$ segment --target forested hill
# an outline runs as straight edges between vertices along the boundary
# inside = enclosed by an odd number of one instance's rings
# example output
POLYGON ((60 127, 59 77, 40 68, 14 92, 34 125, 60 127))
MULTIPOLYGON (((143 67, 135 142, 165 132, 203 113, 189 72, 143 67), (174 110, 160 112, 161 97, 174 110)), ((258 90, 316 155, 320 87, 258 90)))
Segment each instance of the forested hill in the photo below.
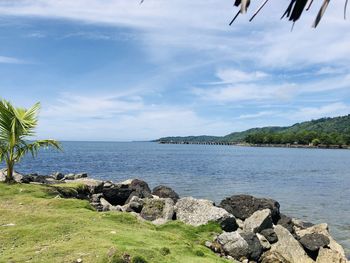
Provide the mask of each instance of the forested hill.
POLYGON ((240 132, 236 132, 223 136, 199 136, 177 137, 169 137, 161 138, 155 141, 163 143, 243 143, 241 142, 256 144, 308 144, 312 143, 316 145, 320 144, 331 145, 350 145, 350 115, 332 118, 325 118, 299 123, 286 127, 271 127, 255 128, 240 132))

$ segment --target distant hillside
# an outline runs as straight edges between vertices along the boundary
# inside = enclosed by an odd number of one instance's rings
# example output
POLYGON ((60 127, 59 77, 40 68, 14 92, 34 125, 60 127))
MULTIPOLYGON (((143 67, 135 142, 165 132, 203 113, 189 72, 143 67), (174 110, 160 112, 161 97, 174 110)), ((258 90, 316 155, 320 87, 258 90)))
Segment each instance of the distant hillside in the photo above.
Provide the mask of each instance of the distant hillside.
POLYGON ((350 144, 350 115, 332 118, 325 118, 299 123, 286 127, 271 127, 255 128, 240 132, 235 132, 222 137, 218 136, 199 136, 177 137, 169 137, 161 138, 155 141, 163 143, 241 143, 243 142, 255 144, 288 144, 292 143, 303 144, 310 144, 341 145, 350 144))

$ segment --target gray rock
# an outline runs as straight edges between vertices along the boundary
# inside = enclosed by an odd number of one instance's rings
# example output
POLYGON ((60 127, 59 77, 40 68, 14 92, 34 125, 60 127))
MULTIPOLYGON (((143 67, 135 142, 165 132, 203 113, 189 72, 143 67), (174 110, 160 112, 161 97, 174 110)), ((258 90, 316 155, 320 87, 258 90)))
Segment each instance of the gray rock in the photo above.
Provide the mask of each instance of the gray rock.
POLYGON ((340 253, 336 251, 326 248, 320 248, 316 262, 317 263, 348 263, 347 259, 340 253))
POLYGON ((249 249, 248 259, 255 261, 258 261, 263 251, 263 248, 258 238, 255 233, 251 232, 244 232, 240 234, 247 243, 248 243, 249 249))
POLYGON ((75 179, 75 174, 71 173, 70 174, 66 174, 63 179, 64 180, 75 180, 76 178, 75 179))
POLYGON ((208 200, 200 199, 195 199, 191 197, 186 197, 178 200, 175 207, 176 217, 179 220, 183 222, 194 226, 198 226, 206 224, 211 221, 215 222, 222 223, 224 228, 228 229, 231 231, 237 230, 238 226, 236 223, 235 218, 225 210, 221 208, 214 206, 213 202, 208 200))
MULTIPOLYGON (((284 260, 279 262, 311 263, 314 262, 306 253, 303 248, 299 243, 293 236, 289 231, 280 225, 276 225, 274 230, 278 237, 278 242, 272 245, 270 250, 267 255, 264 255, 264 257, 270 257, 272 262, 278 262, 277 259, 282 257, 284 260), (276 261, 272 261, 273 258, 276 261)), ((270 262, 263 258, 262 262, 270 262)))
POLYGON ((144 204, 143 200, 136 196, 135 196, 133 197, 132 197, 129 203, 124 206, 126 212, 133 212, 140 213, 142 210, 144 204))
POLYGON ((88 189, 91 195, 92 194, 102 193, 103 187, 103 181, 93 179, 89 178, 82 178, 78 179, 72 180, 69 182, 73 183, 85 185, 88 189))
POLYGON ((267 239, 262 235, 258 233, 256 235, 259 240, 262 247, 264 251, 269 250, 271 247, 271 245, 267 239))
POLYGON ((266 252, 261 256, 260 262, 263 263, 302 263, 304 262, 298 261, 292 262, 288 261, 285 257, 278 252, 276 251, 272 251, 270 250, 266 252))
POLYGON ((108 201, 113 205, 123 205, 129 202, 134 195, 140 198, 148 198, 152 196, 149 187, 147 183, 141 180, 137 179, 129 179, 129 180, 113 185, 106 184, 102 191, 107 201, 108 201))
POLYGON ((86 173, 77 173, 79 174, 75 174, 74 179, 76 179, 87 178, 88 176, 88 174, 86 173))
POLYGON ((268 229, 263 230, 259 233, 262 235, 268 240, 270 244, 276 243, 278 240, 278 238, 274 230, 275 229, 270 228, 268 229))
POLYGON ((255 212, 248 218, 244 221, 244 225, 243 227, 244 231, 250 231, 256 233, 258 233, 265 229, 272 228, 273 224, 271 214, 271 210, 269 209, 265 209, 263 210, 259 210, 255 212))
POLYGON ((170 220, 172 220, 174 213, 174 202, 169 198, 163 198, 155 199, 151 198, 153 199, 146 199, 142 200, 144 201, 143 207, 140 214, 141 217, 146 220, 151 221, 155 224, 163 224, 170 220))
POLYGON ((58 180, 62 180, 64 178, 64 174, 60 173, 61 172, 57 172, 53 174, 52 177, 53 179, 58 180))
POLYGON ((244 220, 248 218, 255 212, 259 210, 270 209, 272 218, 275 223, 278 219, 280 214, 279 210, 280 206, 278 202, 272 199, 258 198, 248 195, 233 195, 235 196, 228 197, 221 201, 220 206, 233 215, 237 218, 244 220))
POLYGON ((299 241, 305 249, 312 252, 317 251, 322 247, 325 247, 329 245, 330 241, 328 237, 322 234, 314 233, 310 234, 307 234, 302 237, 299 241))
MULTIPOLYGON (((24 178, 24 175, 21 174, 15 171, 13 173, 14 179, 16 182, 21 183, 23 178, 24 178)), ((6 180, 7 170, 6 168, 0 170, 0 182, 4 182, 6 180)))
POLYGON ((314 224, 309 222, 307 222, 294 218, 292 218, 292 223, 294 227, 295 228, 299 229, 299 230, 308 228, 314 226, 314 224))
POLYGON ((102 211, 110 211, 112 206, 107 200, 102 197, 100 199, 100 203, 102 207, 102 211))
POLYGON ((161 198, 170 198, 176 203, 179 198, 179 196, 174 190, 169 187, 161 185, 156 187, 155 187, 152 192, 152 194, 157 196, 161 198))
POLYGON ((292 218, 287 216, 283 214, 280 214, 280 217, 278 221, 277 220, 277 224, 282 226, 288 230, 291 234, 294 234, 294 226, 292 218))
POLYGON ((104 195, 100 193, 98 194, 93 194, 90 199, 91 202, 100 202, 100 198, 104 197, 102 196, 104 195))
POLYGON ((321 234, 327 237, 330 241, 329 245, 328 246, 331 250, 337 252, 344 258, 346 258, 345 255, 345 253, 343 247, 334 240, 330 234, 328 229, 328 225, 324 223, 322 224, 315 225, 306 229, 296 230, 296 234, 300 240, 302 238, 306 235, 309 234, 321 234))
POLYGON ((218 242, 221 246, 226 255, 232 256, 234 259, 238 260, 242 260, 249 257, 250 252, 249 250, 249 246, 246 240, 237 232, 225 232, 223 233, 217 237, 216 242, 218 242))

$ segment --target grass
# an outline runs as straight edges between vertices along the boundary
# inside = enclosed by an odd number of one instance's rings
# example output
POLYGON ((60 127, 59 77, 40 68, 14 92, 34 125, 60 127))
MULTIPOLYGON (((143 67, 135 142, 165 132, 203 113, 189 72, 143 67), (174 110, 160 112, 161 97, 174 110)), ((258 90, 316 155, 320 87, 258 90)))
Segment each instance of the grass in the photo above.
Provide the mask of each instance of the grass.
POLYGON ((161 226, 155 226, 150 223, 138 221, 132 214, 113 212, 100 213, 93 210, 87 201, 83 200, 55 198, 58 193, 53 187, 21 184, 13 185, 0 184, 0 262, 75 262, 79 258, 86 262, 108 263, 123 262, 122 256, 130 255, 133 262, 167 262, 171 263, 178 262, 184 263, 229 262, 220 258, 203 245, 206 240, 212 240, 214 232, 220 232, 220 228, 214 224, 210 224, 197 228, 185 225, 179 222, 173 221, 161 226))

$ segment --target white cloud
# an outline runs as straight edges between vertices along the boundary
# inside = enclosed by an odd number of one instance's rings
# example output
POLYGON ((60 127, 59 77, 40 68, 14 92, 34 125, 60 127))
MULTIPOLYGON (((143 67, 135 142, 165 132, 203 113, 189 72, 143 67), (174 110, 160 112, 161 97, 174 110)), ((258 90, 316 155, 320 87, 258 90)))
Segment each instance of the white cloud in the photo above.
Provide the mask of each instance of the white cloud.
POLYGON ((307 120, 316 119, 324 117, 334 117, 349 114, 350 110, 350 105, 340 102, 336 102, 338 103, 333 103, 325 105, 318 107, 303 107, 298 110, 295 112, 289 114, 285 114, 290 117, 289 118, 297 120, 307 120))
POLYGON ((6 64, 25 64, 26 62, 17 58, 2 56, 0 56, 0 65, 1 63, 6 64))
POLYGON ((236 102, 253 101, 257 102, 262 101, 274 101, 287 100, 291 98, 294 94, 296 89, 296 85, 292 84, 270 85, 269 86, 256 84, 242 84, 240 85, 232 85, 216 88, 197 88, 193 89, 193 93, 203 100, 207 101, 222 102, 222 103, 229 102, 236 102))
POLYGON ((132 95, 126 96, 120 94, 104 96, 84 96, 73 94, 65 94, 52 105, 43 107, 40 119, 38 137, 45 137, 50 136, 58 139, 75 140, 91 140, 92 137, 96 140, 119 140, 123 141, 132 140, 149 140, 171 135, 183 135, 203 133, 221 135, 231 131, 231 124, 220 120, 210 120, 199 117, 195 111, 188 107, 158 105, 148 104, 144 104, 142 99, 132 95))
POLYGON ((230 84, 242 82, 253 82, 267 77, 268 75, 267 73, 259 71, 247 72, 235 69, 229 69, 231 68, 227 69, 221 69, 217 71, 217 76, 221 81, 216 83, 221 84, 230 84))

